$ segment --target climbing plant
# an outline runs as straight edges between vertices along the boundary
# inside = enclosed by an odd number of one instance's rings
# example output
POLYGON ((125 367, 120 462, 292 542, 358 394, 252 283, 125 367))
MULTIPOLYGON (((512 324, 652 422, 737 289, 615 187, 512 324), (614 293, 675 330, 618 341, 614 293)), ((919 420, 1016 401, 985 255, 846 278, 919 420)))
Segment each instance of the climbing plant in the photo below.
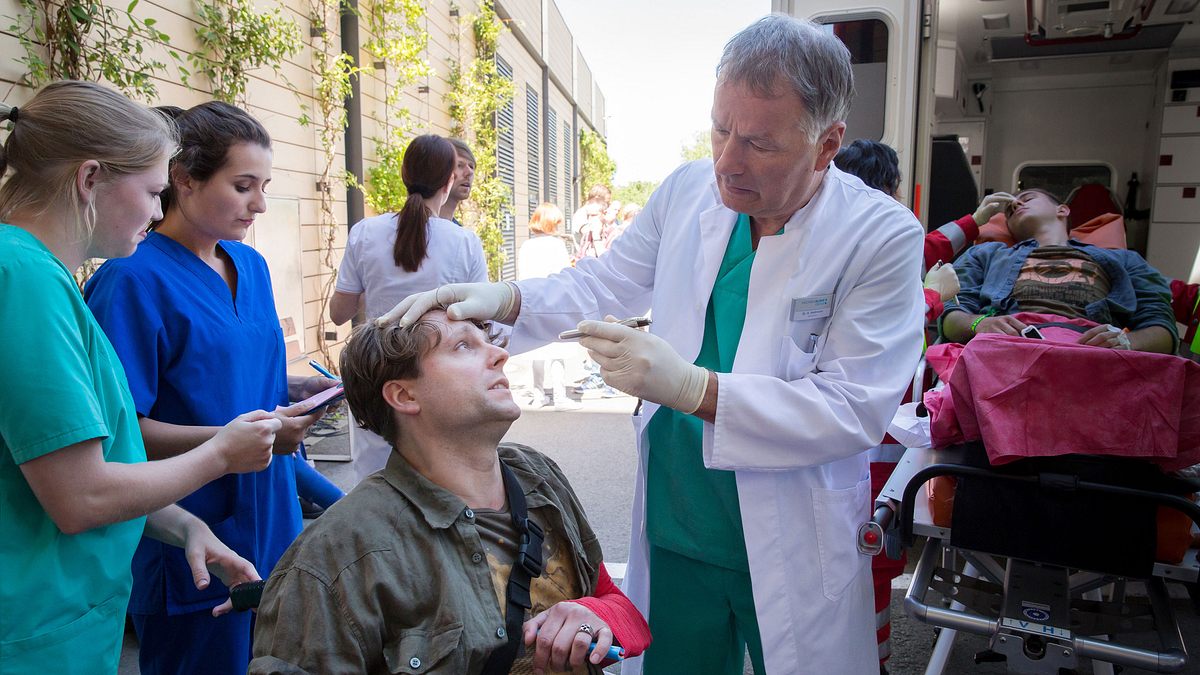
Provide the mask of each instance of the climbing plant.
POLYGON ((580 130, 581 178, 584 195, 595 185, 604 185, 611 190, 613 186, 612 181, 616 166, 608 153, 605 140, 596 133, 586 128, 580 130))
POLYGON ((320 249, 323 268, 328 274, 321 290, 318 316, 317 347, 327 363, 335 363, 326 334, 328 323, 328 303, 336 282, 337 262, 336 238, 342 227, 336 213, 335 187, 353 180, 345 171, 336 169, 337 153, 347 122, 345 100, 352 91, 352 78, 359 76, 363 69, 357 66, 352 56, 340 50, 340 38, 328 27, 337 24, 341 3, 337 0, 315 0, 312 5, 314 74, 316 79, 312 115, 304 114, 301 119, 303 123, 315 125, 318 136, 321 160, 317 182, 320 201, 319 213, 321 230, 320 249))
MULTIPOLYGON (((200 46, 189 58, 195 73, 204 76, 209 81, 213 97, 228 103, 244 103, 249 70, 265 66, 271 67, 277 75, 284 60, 299 51, 301 44, 299 28, 279 7, 263 12, 256 11, 252 0, 197 0, 196 7, 199 23, 195 33, 200 46)), ((184 72, 184 84, 189 85, 188 73, 184 72)))
POLYGON ((497 114, 513 97, 513 83, 499 73, 496 64, 496 55, 499 39, 506 28, 496 14, 491 0, 481 0, 478 15, 460 18, 454 38, 458 43, 460 56, 450 62, 449 89, 445 97, 452 121, 452 133, 471 142, 477 162, 471 198, 464 206, 465 225, 472 226, 482 242, 491 280, 498 280, 505 258, 501 226, 512 197, 510 188, 500 179, 497 169, 497 152, 499 137, 497 114), (461 55, 463 34, 469 26, 474 42, 473 58, 464 61, 461 55))
MULTIPOLYGON (((105 80, 129 96, 149 101, 157 95, 154 77, 166 69, 166 64, 154 57, 149 51, 155 43, 169 45, 169 36, 156 28, 156 19, 141 18, 134 13, 140 0, 133 0, 122 9, 104 4, 98 0, 19 0, 21 11, 8 29, 18 37, 24 53, 14 59, 26 69, 25 83, 35 88, 57 79, 105 80)), ((172 57, 178 58, 178 53, 168 50, 172 57)))
MULTIPOLYGON (((8 29, 20 42, 23 52, 14 58, 26 71, 23 78, 25 84, 37 88, 58 79, 101 80, 109 82, 128 96, 146 101, 153 101, 158 95, 154 77, 166 70, 167 66, 148 51, 156 42, 167 46, 167 53, 178 61, 179 54, 169 48, 169 36, 156 28, 156 19, 141 18, 134 13, 140 0, 133 0, 122 9, 95 1, 61 0, 20 0, 20 11, 8 29)), ((87 260, 74 275, 81 288, 97 269, 100 261, 87 260)))
POLYGON ((380 134, 373 138, 377 163, 367 170, 365 200, 377 212, 396 211, 402 206, 407 195, 400 175, 404 148, 412 130, 411 115, 401 104, 403 90, 431 72, 424 55, 430 37, 424 27, 425 7, 421 0, 374 0, 364 14, 365 26, 371 37, 362 47, 374 58, 373 68, 380 76, 385 93, 382 119, 375 117, 380 126, 380 134))

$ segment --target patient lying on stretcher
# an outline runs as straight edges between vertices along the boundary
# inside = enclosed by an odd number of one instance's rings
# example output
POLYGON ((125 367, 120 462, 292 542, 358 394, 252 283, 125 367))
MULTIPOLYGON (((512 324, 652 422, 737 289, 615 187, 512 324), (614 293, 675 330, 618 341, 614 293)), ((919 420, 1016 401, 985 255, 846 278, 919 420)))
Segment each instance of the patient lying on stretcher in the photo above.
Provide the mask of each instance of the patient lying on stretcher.
POLYGON ((963 344, 981 332, 1019 335, 1027 326, 1012 315, 1021 311, 1094 321, 1098 324, 1080 335, 1078 343, 1102 347, 1174 354, 1178 340, 1168 281, 1134 251, 1105 249, 1082 243, 1068 236, 1068 208, 1048 192, 1032 189, 1018 193, 1007 209, 1008 227, 1017 243, 1010 248, 996 242, 975 245, 955 262, 961 287, 956 301, 946 302, 940 325, 945 338, 963 344))

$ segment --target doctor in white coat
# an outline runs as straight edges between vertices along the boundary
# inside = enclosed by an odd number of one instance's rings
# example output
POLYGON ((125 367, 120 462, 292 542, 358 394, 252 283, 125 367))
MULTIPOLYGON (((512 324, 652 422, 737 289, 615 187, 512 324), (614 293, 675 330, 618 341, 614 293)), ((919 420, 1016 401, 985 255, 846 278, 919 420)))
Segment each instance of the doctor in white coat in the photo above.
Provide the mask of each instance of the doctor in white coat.
MULTIPOLYGON (((811 23, 773 14, 751 25, 728 42, 719 66, 713 109, 713 160, 686 163, 665 180, 627 231, 606 254, 546 279, 490 284, 455 284, 407 299, 379 321, 411 322, 433 306, 447 306, 451 317, 500 320, 515 325, 510 347, 518 352, 554 340, 558 332, 578 325, 608 384, 645 400, 636 420, 640 455, 626 591, 649 619, 654 642, 645 656, 648 673, 740 673, 747 646, 758 673, 877 673, 869 559, 856 551, 856 528, 869 517, 868 449, 881 441, 920 352, 922 227, 903 206, 831 165, 842 139, 853 86, 848 53, 838 40, 811 23), (648 333, 595 319, 641 315, 651 308, 654 322, 648 333), (652 420, 661 412, 677 424, 654 436, 652 420), (655 460, 679 467, 679 476, 655 475, 655 460), (736 537, 715 547, 709 530, 736 537), (694 447, 685 439, 688 421, 698 430, 694 447)), ((640 663, 629 662, 621 672, 639 672, 640 663)), ((580 626, 583 642, 595 627, 580 626)))

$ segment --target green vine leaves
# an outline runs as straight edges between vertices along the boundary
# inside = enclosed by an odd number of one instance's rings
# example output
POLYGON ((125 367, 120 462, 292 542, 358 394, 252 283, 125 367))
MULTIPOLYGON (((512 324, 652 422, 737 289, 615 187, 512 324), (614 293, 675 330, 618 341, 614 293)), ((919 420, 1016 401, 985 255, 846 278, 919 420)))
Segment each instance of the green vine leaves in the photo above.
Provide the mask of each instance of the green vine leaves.
MULTIPOLYGON (((106 80, 128 95, 146 101, 153 101, 157 95, 154 77, 166 69, 166 64, 150 55, 147 48, 155 42, 169 45, 169 36, 157 29, 154 18, 141 19, 133 13, 140 1, 132 0, 123 10, 106 5, 98 0, 84 1, 20 0, 21 13, 13 19, 8 30, 17 36, 25 54, 15 59, 27 69, 26 83, 35 88, 58 79, 106 80)), ((178 54, 172 50, 169 54, 178 60, 178 54)))
MULTIPOLYGON (((256 11, 251 0, 197 0, 196 9, 200 25, 194 32, 201 47, 188 58, 196 73, 205 77, 210 83, 213 97, 231 104, 244 101, 248 79, 247 71, 268 65, 279 75, 281 62, 300 51, 301 40, 298 26, 277 7, 265 12, 256 11)), ((188 73, 184 71, 183 84, 188 85, 188 73)))
POLYGON ((319 296, 317 339, 317 347, 327 363, 333 363, 330 336, 336 334, 328 330, 328 305, 337 277, 337 236, 342 226, 335 210, 334 184, 354 184, 354 176, 343 170, 336 170, 337 152, 348 120, 345 100, 352 91, 352 80, 366 70, 356 65, 354 56, 341 51, 340 37, 328 27, 337 24, 341 3, 337 0, 316 0, 312 3, 313 47, 315 84, 314 91, 315 119, 310 120, 306 113, 301 116, 301 124, 315 123, 321 154, 318 182, 320 201, 319 215, 321 228, 320 249, 324 278, 319 296))
POLYGON ((595 185, 604 185, 611 189, 616 165, 609 155, 604 139, 594 132, 585 128, 580 131, 581 177, 582 182, 581 186, 585 192, 595 185))
POLYGON ((401 177, 402 154, 413 129, 409 111, 401 106, 403 89, 430 74, 431 70, 425 55, 430 35, 425 29, 425 6, 420 0, 374 0, 364 16, 366 29, 372 37, 362 46, 374 59, 373 69, 380 74, 385 93, 382 119, 373 115, 383 132, 374 139, 376 163, 366 171, 365 201, 375 212, 397 211, 408 196, 401 177))
POLYGON ((511 189, 499 178, 497 167, 497 153, 499 137, 498 113, 513 97, 513 83, 498 72, 496 58, 499 39, 506 28, 495 12, 491 0, 481 0, 479 15, 459 19, 464 22, 469 21, 475 44, 475 56, 466 65, 452 60, 448 82, 451 87, 445 97, 452 121, 452 134, 472 140, 477 163, 471 198, 466 205, 464 219, 467 225, 473 226, 482 243, 491 280, 499 280, 505 258, 502 225, 512 199, 511 189))

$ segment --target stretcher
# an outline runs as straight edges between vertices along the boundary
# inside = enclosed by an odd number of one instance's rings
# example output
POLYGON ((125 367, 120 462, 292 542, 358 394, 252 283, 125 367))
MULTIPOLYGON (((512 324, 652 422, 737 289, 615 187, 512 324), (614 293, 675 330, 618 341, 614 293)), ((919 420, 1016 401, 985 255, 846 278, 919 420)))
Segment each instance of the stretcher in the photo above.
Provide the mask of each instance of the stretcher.
POLYGON ((1114 673, 1113 666, 1128 666, 1161 673, 1181 672, 1189 660, 1171 604, 1166 582, 1196 585, 1200 575, 1196 549, 1190 547, 1180 562, 1155 562, 1154 514, 1160 505, 1175 510, 1200 525, 1200 507, 1186 496, 1198 486, 1154 471, 1138 472, 1131 460, 1121 460, 1097 474, 1092 468, 1110 463, 1105 459, 1085 458, 1082 474, 1078 462, 1020 462, 997 469, 980 460, 981 448, 968 445, 939 450, 908 448, 877 500, 872 519, 859 530, 859 547, 864 553, 897 555, 921 537, 925 540, 903 604, 911 617, 941 629, 926 674, 942 673, 958 633, 970 633, 988 638, 988 649, 976 654, 976 662, 1005 662, 1009 672, 1057 675, 1076 671, 1084 657, 1092 660, 1094 673, 1114 673), (956 503, 952 526, 935 523, 925 486, 930 480, 947 475, 960 480, 958 494, 976 493, 975 507, 956 503), (1158 649, 1130 645, 1123 636, 1147 632, 1158 635, 1158 649), (1147 598, 1129 597, 1125 589, 1131 580, 1145 584, 1147 598), (1084 510, 1064 514, 1064 505, 1080 505, 1084 510), (1093 513, 1096 504, 1108 507, 1108 513, 1093 513), (1114 512, 1123 523, 1109 523, 1114 512))

